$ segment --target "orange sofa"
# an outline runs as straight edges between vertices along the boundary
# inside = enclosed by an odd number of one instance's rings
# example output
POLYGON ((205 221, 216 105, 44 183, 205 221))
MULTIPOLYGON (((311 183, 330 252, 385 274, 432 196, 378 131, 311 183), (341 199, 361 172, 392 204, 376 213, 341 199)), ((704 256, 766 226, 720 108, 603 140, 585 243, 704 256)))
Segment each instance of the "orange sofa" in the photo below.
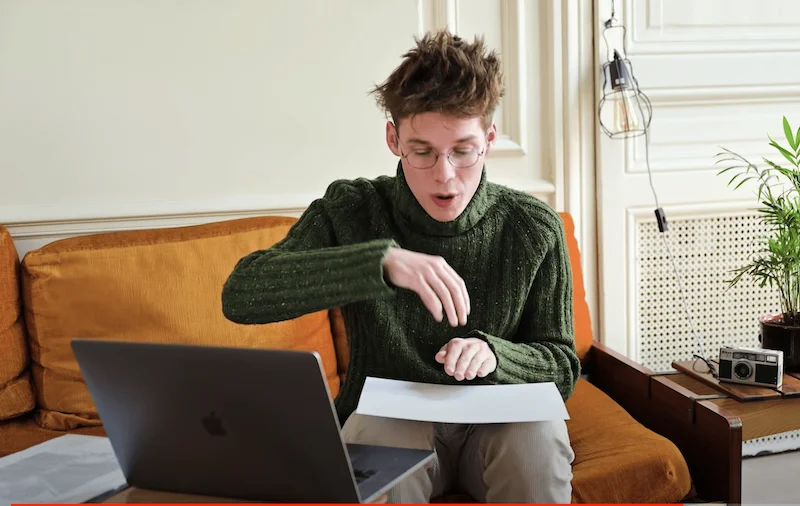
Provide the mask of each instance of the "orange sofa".
MULTIPOLYGON (((185 227, 97 234, 60 240, 28 253, 21 262, 8 231, 0 226, 0 351, 4 359, 0 364, 0 457, 67 433, 103 435, 103 429, 68 342, 75 337, 312 350, 320 352, 331 393, 336 396, 348 370, 348 341, 338 307, 283 322, 258 326, 237 325, 225 319, 221 309, 221 286, 237 261, 246 254, 279 242, 296 220, 288 217, 256 217, 185 227)), ((706 500, 736 500, 737 485, 715 475, 713 483, 701 466, 725 452, 707 449, 699 457, 682 438, 680 446, 648 427, 648 421, 669 409, 654 402, 645 388, 639 388, 652 374, 593 340, 572 219, 563 213, 573 270, 576 343, 585 371, 567 405, 571 418, 567 424, 575 453, 573 488, 573 503, 608 503, 681 502, 692 498, 697 491, 706 500)))

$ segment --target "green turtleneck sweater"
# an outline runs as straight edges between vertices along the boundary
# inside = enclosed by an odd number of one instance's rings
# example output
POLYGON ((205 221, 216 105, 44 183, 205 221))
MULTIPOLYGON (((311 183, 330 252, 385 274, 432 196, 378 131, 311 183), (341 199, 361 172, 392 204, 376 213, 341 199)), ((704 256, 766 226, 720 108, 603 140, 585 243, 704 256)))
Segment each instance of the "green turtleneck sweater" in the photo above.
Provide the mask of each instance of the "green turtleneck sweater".
POLYGON ((371 376, 429 383, 473 384, 555 382, 564 399, 570 396, 581 370, 574 346, 571 271, 561 218, 550 207, 532 196, 487 181, 485 169, 475 196, 457 220, 442 223, 431 218, 417 202, 399 167, 396 176, 333 182, 323 197, 313 202, 283 240, 267 250, 253 252, 240 260, 223 287, 222 300, 224 314, 229 320, 244 324, 258 324, 286 320, 323 309, 341 307, 349 340, 350 358, 346 379, 334 402, 342 425, 356 407, 365 378, 371 376), (443 257, 465 281, 472 306, 466 327, 451 327, 446 317, 437 323, 415 292, 390 285, 384 277, 383 260, 389 248, 396 247, 443 257), (485 340, 497 358, 497 368, 488 377, 459 382, 446 374, 434 357, 441 347, 455 337, 473 337, 485 340))

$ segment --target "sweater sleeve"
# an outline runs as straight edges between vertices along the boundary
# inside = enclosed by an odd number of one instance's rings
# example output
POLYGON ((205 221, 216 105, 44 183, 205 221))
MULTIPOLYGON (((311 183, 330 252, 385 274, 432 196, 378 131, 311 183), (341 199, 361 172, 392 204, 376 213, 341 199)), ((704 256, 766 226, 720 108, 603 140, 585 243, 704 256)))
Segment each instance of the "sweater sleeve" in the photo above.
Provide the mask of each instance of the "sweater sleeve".
POLYGON ((497 358, 497 369, 486 378, 489 382, 502 384, 519 383, 554 382, 565 401, 570 396, 580 375, 580 362, 576 352, 574 337, 572 279, 570 264, 562 227, 553 235, 555 239, 547 251, 534 279, 521 318, 520 325, 512 340, 490 335, 481 331, 474 331, 470 337, 477 337, 486 341, 497 358))
POLYGON ((383 276, 383 260, 389 249, 397 245, 392 239, 381 239, 346 245, 341 245, 336 242, 334 225, 327 209, 332 197, 329 192, 326 197, 313 202, 293 226, 284 239, 270 248, 253 252, 240 259, 225 283, 222 292, 222 307, 225 317, 234 322, 244 324, 260 324, 286 320, 317 311, 364 300, 384 297, 395 293, 383 276))

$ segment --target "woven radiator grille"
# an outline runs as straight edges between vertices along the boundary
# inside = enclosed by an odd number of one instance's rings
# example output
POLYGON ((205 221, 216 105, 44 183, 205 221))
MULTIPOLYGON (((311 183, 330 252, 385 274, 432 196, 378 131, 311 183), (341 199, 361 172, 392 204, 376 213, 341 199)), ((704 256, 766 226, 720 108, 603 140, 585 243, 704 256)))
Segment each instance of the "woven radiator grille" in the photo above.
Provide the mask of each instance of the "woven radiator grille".
POLYGON ((743 443, 742 452, 743 457, 750 457, 788 451, 794 451, 800 449, 800 431, 791 431, 746 441, 743 443))
POLYGON ((755 214, 703 218, 670 219, 668 232, 669 246, 682 279, 684 291, 695 330, 704 351, 693 337, 681 297, 680 289, 662 235, 654 222, 639 222, 637 229, 639 248, 637 284, 639 326, 637 336, 638 362, 658 372, 672 370, 671 361, 691 359, 693 354, 705 353, 710 358, 717 358, 720 346, 758 346, 758 316, 779 311, 777 291, 759 287, 749 278, 742 279, 735 287, 729 288, 726 281, 733 276, 730 270, 745 264, 765 232, 755 214))

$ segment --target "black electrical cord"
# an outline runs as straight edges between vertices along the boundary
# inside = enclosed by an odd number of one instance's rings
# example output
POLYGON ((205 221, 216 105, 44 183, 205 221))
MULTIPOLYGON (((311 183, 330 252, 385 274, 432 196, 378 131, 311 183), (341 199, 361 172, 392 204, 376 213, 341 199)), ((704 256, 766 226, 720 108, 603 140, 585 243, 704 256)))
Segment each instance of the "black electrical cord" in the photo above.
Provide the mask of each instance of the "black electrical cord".
POLYGON ((691 333, 700 351, 700 355, 694 354, 693 358, 704 362, 709 369, 714 378, 718 378, 716 368, 712 365, 713 361, 707 358, 707 354, 697 334, 686 298, 682 278, 671 250, 668 229, 668 224, 665 212, 660 205, 653 181, 649 158, 649 127, 644 128, 645 144, 645 158, 649 181, 656 205, 655 215, 660 233, 674 272, 680 292, 683 305, 688 321, 691 333))

